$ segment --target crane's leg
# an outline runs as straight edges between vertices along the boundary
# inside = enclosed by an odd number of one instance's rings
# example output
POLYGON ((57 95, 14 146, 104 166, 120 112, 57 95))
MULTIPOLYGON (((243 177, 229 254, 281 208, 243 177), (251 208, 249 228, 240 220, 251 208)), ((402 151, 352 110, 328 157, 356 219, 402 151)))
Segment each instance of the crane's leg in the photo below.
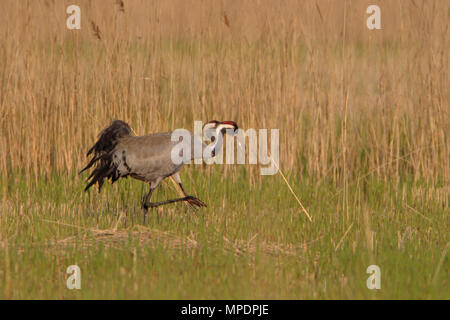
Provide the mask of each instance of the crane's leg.
POLYGON ((151 196, 154 189, 158 186, 162 179, 163 178, 159 178, 159 179, 154 181, 150 183, 149 191, 144 197, 142 201, 142 207, 144 211, 144 223, 145 225, 145 221, 148 210, 149 207, 153 207, 151 202, 150 201, 151 196))
POLYGON ((152 193, 154 189, 150 184, 150 188, 149 191, 144 197, 142 201, 142 207, 144 211, 144 215, 143 222, 145 225, 146 216, 148 211, 149 205, 149 201, 151 197, 152 193))
POLYGON ((149 201, 151 197, 152 193, 154 189, 150 186, 149 192, 145 195, 142 201, 142 208, 146 211, 148 210, 150 202, 149 201))
POLYGON ((206 207, 206 204, 197 198, 192 196, 187 195, 181 183, 181 180, 178 173, 175 173, 173 176, 175 180, 180 186, 183 192, 184 197, 158 202, 151 202, 149 201, 151 197, 153 191, 158 185, 161 180, 150 183, 150 189, 144 198, 142 204, 143 209, 147 212, 149 208, 153 208, 159 206, 176 202, 185 201, 189 203, 190 205, 200 207, 206 207))
POLYGON ((184 201, 187 201, 190 205, 195 206, 201 207, 203 206, 204 207, 208 206, 199 199, 188 195, 185 190, 182 184, 180 176, 178 172, 172 175, 172 176, 176 182, 177 182, 181 189, 185 197, 185 198, 189 198, 184 201))

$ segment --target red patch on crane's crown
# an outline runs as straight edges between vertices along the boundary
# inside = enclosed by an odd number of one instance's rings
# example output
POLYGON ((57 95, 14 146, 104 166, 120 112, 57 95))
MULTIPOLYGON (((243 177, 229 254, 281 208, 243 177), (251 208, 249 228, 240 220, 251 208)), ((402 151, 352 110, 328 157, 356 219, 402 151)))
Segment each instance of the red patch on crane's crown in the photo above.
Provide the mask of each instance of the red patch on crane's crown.
POLYGON ((235 125, 237 124, 233 121, 223 121, 222 124, 226 124, 235 125))
POLYGON ((208 124, 214 124, 215 126, 216 127, 221 124, 230 125, 234 127, 236 131, 238 128, 236 122, 232 121, 222 121, 212 120, 205 123, 204 127, 208 124))
POLYGON ((231 125, 237 129, 238 127, 236 123, 237 122, 231 121, 224 121, 220 123, 224 124, 231 125))

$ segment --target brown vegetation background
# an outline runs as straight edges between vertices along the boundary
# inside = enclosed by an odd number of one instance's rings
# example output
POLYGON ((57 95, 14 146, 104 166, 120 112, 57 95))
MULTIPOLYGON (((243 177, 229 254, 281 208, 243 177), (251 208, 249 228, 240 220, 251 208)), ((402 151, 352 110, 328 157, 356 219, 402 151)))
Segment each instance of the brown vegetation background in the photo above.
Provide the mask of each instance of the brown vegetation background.
POLYGON ((284 170, 318 179, 330 178, 337 182, 366 175, 375 175, 386 180, 405 176, 432 181, 449 181, 449 35, 450 1, 375 1, 380 6, 382 30, 371 31, 366 28, 366 9, 373 1, 208 1, 186 0, 152 1, 76 1, 81 8, 81 30, 67 30, 66 25, 66 7, 75 1, 27 1, 1 0, 0 16, 0 175, 4 178, 18 170, 32 176, 57 172, 73 172, 81 168, 87 150, 100 130, 115 117, 129 122, 137 134, 171 130, 181 127, 192 129, 193 120, 227 119, 237 121, 242 128, 280 128, 280 165, 284 170))

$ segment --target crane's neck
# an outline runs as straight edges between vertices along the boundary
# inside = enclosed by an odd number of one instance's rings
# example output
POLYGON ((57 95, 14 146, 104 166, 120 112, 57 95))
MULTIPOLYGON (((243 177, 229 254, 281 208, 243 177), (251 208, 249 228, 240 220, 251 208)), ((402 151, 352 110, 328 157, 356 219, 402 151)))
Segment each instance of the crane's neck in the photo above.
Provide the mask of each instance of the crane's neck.
POLYGON ((214 157, 219 153, 222 147, 223 143, 223 135, 221 131, 224 128, 220 125, 213 131, 214 130, 209 130, 205 132, 205 137, 210 139, 211 143, 204 148, 203 155, 204 159, 206 159, 214 157))

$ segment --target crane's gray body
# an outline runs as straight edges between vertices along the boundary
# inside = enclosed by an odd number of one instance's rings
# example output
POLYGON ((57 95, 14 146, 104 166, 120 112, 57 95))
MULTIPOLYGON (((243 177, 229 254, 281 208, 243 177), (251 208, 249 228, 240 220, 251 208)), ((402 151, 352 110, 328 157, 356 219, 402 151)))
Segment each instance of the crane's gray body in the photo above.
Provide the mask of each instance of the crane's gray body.
MULTIPOLYGON (((177 173, 183 166, 183 162, 179 163, 172 161, 172 149, 181 141, 172 141, 172 134, 168 132, 150 134, 142 136, 136 136, 132 135, 132 131, 128 124, 120 120, 115 120, 100 133, 98 141, 94 145, 88 152, 88 156, 93 153, 93 157, 89 163, 81 172, 85 171, 95 165, 95 169, 88 178, 89 182, 85 189, 86 191, 94 184, 98 184, 99 192, 105 179, 110 179, 112 183, 121 178, 130 176, 136 179, 149 183, 152 189, 156 187, 162 179, 172 176, 181 184, 180 178, 177 173)), ((200 143, 202 150, 206 147, 199 137, 190 135, 191 151, 191 155, 194 155, 194 145, 200 143)), ((188 160, 192 160, 191 156, 188 160)))
MULTIPOLYGON (((86 192, 92 185, 97 184, 100 191, 105 179, 109 179, 113 183, 121 178, 130 176, 136 179, 149 183, 150 190, 143 200, 143 207, 146 211, 150 207, 181 201, 187 201, 190 205, 201 206, 207 206, 202 201, 185 193, 178 171, 182 168, 184 161, 174 162, 172 158, 172 150, 181 141, 172 141, 172 134, 168 132, 151 134, 142 136, 134 136, 130 127, 125 121, 115 120, 101 132, 97 141, 88 152, 87 156, 93 154, 92 158, 84 169, 80 173, 95 165, 94 169, 88 179, 88 183, 85 189, 86 192), (165 177, 173 176, 180 186, 186 197, 154 203, 149 201, 152 192, 165 177)), ((206 147, 199 136, 190 135, 190 157, 182 157, 189 162, 195 154, 194 146, 199 145, 202 152, 206 147)), ((234 122, 228 121, 222 123, 214 120, 207 124, 218 132, 223 128, 233 128, 237 131, 237 126, 234 122)), ((217 139, 211 146, 212 150, 211 156, 215 156, 216 148, 221 147, 221 139, 217 139)), ((186 148, 181 148, 180 157, 186 148)))
POLYGON ((112 152, 112 160, 121 177, 129 175, 140 180, 151 183, 163 179, 176 173, 180 170, 183 164, 174 164, 171 158, 171 154, 172 148, 179 142, 171 141, 171 133, 159 133, 142 136, 128 136, 121 138, 112 152))

